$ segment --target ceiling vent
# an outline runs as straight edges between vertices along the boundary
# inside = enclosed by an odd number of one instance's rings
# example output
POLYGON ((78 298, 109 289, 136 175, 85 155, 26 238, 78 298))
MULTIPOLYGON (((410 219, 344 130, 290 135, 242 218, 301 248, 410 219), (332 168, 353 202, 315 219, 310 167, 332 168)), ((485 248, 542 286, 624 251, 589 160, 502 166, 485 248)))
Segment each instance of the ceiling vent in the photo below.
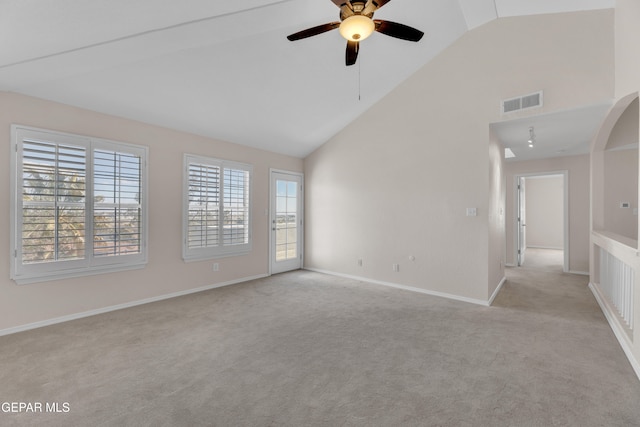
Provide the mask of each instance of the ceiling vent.
POLYGON ((509 113, 533 108, 537 108, 542 106, 543 96, 543 91, 538 92, 518 97, 505 100, 501 101, 501 111, 503 115, 509 113))

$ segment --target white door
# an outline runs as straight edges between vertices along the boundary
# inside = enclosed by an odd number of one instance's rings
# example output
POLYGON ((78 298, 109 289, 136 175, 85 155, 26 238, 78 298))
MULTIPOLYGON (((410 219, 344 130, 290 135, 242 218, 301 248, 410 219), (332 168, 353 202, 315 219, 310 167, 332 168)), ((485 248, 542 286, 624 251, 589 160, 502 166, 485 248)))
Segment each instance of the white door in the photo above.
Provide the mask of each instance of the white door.
POLYGON ((517 237, 518 235, 517 256, 517 265, 520 266, 524 265, 526 246, 526 208, 525 185, 525 177, 518 177, 517 186, 517 222, 518 230, 517 237))
POLYGON ((270 245, 271 273, 273 274, 302 268, 303 244, 303 216, 302 212, 303 202, 303 178, 301 174, 279 171, 271 171, 271 199, 270 218, 271 232, 270 245))

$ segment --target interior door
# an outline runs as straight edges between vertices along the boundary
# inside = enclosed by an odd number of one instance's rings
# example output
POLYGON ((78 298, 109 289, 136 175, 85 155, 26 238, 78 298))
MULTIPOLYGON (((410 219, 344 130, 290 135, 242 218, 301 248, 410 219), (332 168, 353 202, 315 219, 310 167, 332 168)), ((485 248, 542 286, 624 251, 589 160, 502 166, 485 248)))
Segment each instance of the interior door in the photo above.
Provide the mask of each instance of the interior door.
POLYGON ((278 171, 271 171, 271 206, 270 211, 271 239, 270 245, 271 273, 273 274, 302 268, 303 254, 303 216, 302 212, 303 202, 303 178, 301 174, 278 171))
POLYGON ((525 177, 518 177, 517 184, 517 224, 518 230, 517 235, 518 239, 517 252, 517 265, 520 266, 524 265, 526 246, 526 208, 525 185, 525 177))

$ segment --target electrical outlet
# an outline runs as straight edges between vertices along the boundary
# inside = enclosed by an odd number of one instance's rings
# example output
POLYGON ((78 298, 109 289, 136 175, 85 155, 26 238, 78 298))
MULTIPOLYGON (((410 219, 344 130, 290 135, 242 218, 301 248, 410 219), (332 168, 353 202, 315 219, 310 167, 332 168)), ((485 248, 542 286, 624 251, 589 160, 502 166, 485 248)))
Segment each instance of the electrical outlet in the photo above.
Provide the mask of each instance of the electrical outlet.
POLYGON ((361 267, 363 266, 363 262, 362 258, 359 258, 357 261, 357 265, 361 267))
POLYGON ((219 271, 219 265, 218 263, 214 263, 213 266, 213 271, 219 271))

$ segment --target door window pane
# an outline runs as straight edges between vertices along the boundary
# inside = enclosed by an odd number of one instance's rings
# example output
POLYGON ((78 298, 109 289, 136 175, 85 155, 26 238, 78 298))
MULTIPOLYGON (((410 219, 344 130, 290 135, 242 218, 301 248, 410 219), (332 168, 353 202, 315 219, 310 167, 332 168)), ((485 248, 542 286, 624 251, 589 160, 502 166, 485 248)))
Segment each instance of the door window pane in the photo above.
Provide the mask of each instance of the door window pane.
POLYGON ((280 180, 276 180, 277 195, 276 196, 276 261, 284 261, 294 259, 298 256, 297 236, 298 234, 298 224, 297 205, 298 203, 297 182, 293 181, 280 180))

